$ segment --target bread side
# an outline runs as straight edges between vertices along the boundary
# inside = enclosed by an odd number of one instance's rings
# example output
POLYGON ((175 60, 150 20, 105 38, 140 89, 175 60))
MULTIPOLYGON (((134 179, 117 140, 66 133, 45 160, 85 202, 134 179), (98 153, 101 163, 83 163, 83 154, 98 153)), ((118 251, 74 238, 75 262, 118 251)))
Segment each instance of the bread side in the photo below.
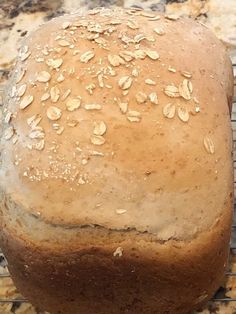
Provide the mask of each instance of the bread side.
POLYGON ((5 225, 1 234, 1 244, 8 259, 10 271, 19 290, 36 306, 51 313, 63 313, 70 314, 74 313, 89 314, 94 312, 98 314, 139 313, 151 314, 158 313, 170 313, 185 314, 190 313, 211 298, 222 282, 227 264, 231 217, 229 213, 231 202, 225 205, 225 212, 214 227, 210 230, 200 235, 195 239, 188 242, 174 240, 162 242, 149 234, 132 231, 117 231, 96 227, 78 228, 70 231, 72 238, 68 239, 69 230, 66 232, 55 226, 54 238, 47 239, 43 234, 40 242, 34 242, 19 236, 5 225), (57 236, 61 233, 68 238, 58 242, 57 236))

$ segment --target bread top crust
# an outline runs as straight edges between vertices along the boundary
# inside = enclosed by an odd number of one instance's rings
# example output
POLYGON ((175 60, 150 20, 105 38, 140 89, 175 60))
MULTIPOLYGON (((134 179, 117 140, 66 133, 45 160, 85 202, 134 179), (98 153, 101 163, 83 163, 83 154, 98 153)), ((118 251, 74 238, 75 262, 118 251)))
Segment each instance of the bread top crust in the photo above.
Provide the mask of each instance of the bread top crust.
POLYGON ((78 13, 57 18, 43 25, 26 39, 21 49, 7 92, 4 110, 4 131, 1 139, 2 161, 0 172, 1 189, 21 206, 23 210, 38 216, 48 223, 70 226, 97 225, 119 230, 133 228, 139 231, 153 233, 160 239, 188 239, 212 226, 221 215, 225 203, 232 193, 232 167, 231 156, 232 142, 228 104, 232 96, 232 71, 229 59, 223 46, 207 28, 189 19, 177 19, 173 16, 165 16, 151 12, 117 9, 98 9, 82 14, 78 13))

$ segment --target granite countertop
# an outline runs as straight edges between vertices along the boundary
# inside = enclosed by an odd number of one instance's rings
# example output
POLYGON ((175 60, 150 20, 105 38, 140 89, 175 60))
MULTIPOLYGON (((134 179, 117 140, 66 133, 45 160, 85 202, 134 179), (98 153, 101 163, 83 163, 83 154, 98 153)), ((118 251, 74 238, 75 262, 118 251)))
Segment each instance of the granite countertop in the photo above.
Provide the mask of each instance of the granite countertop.
MULTIPOLYGON (((228 48, 229 52, 234 63, 236 63, 236 0, 0 0, 0 40, 1 44, 0 51, 0 96, 8 77, 9 72, 14 62, 21 39, 30 31, 36 28, 42 23, 54 17, 84 8, 91 8, 99 6, 106 6, 115 5, 129 7, 140 7, 146 9, 181 15, 189 16, 202 22, 212 29, 228 48)), ((28 303, 17 304, 9 303, 0 303, 0 314, 10 313, 23 314, 47 314, 38 312, 28 303)), ((218 314, 236 314, 236 302, 226 303, 221 303, 211 302, 207 307, 198 313, 205 314, 213 313, 218 314)), ((20 298, 20 295, 15 288, 11 278, 0 278, 0 299, 9 298, 20 298)), ((226 296, 236 298, 236 277, 230 277, 226 282, 226 296)), ((6 272, 7 268, 3 259, 0 258, 0 274, 6 272)), ((231 270, 236 272, 236 257, 231 257, 231 270)))

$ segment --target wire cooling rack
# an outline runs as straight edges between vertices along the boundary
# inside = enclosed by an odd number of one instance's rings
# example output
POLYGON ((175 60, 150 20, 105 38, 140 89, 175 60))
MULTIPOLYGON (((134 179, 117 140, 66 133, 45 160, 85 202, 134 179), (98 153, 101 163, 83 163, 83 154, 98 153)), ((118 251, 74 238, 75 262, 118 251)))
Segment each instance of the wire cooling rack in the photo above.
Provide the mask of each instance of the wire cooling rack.
MULTIPOLYGON (((233 142, 234 174, 234 187, 235 195, 236 197, 236 58, 233 64, 234 76, 234 95, 232 110, 232 115, 231 119, 233 132, 233 142)), ((235 302, 236 306, 236 297, 229 297, 226 294, 226 289, 222 286, 216 293, 212 301, 215 302, 227 302, 225 303, 235 302)), ((232 233, 231 238, 230 249, 231 257, 236 257, 236 199, 235 197, 234 211, 234 220, 232 226, 232 233)), ((12 298, 0 298, 0 304, 5 303, 11 303, 17 307, 19 304, 29 302, 25 298, 21 297, 12 298)), ((4 266, 5 266, 6 271, 0 273, 0 280, 5 278, 9 278, 11 277, 7 269, 7 262, 0 248, 0 265, 4 266)), ((230 271, 226 273, 226 278, 235 277, 236 281, 236 271, 230 271)), ((236 296, 236 290, 234 295, 236 296)))

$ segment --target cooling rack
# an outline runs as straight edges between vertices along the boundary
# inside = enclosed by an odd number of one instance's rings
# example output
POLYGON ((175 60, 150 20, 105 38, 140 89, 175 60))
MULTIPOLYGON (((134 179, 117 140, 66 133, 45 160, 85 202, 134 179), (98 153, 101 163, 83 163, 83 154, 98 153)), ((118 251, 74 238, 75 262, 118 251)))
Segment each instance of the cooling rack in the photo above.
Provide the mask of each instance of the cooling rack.
MULTIPOLYGON (((233 148, 234 170, 234 187, 235 195, 236 197, 236 57, 233 63, 234 77, 234 95, 232 110, 232 115, 231 119, 233 132, 233 148)), ((234 218, 232 226, 232 233, 231 238, 230 249, 231 257, 236 259, 236 199, 235 197, 234 211, 234 218)), ((222 302, 226 303, 235 302, 236 307, 236 297, 228 297, 226 294, 226 291, 222 286, 216 293, 212 301, 215 302, 222 302)), ((10 297, 2 298, 0 296, 0 304, 5 303, 12 303, 16 308, 19 304, 29 302, 25 298, 21 297, 11 298, 10 297)), ((5 278, 9 278, 11 277, 7 269, 7 262, 0 248, 0 265, 6 266, 6 271, 1 273, 0 274, 0 280, 5 278)), ((230 277, 235 277, 236 281, 236 271, 228 271, 226 274, 226 279, 230 277)), ((234 295, 236 296, 236 290, 234 295)))

